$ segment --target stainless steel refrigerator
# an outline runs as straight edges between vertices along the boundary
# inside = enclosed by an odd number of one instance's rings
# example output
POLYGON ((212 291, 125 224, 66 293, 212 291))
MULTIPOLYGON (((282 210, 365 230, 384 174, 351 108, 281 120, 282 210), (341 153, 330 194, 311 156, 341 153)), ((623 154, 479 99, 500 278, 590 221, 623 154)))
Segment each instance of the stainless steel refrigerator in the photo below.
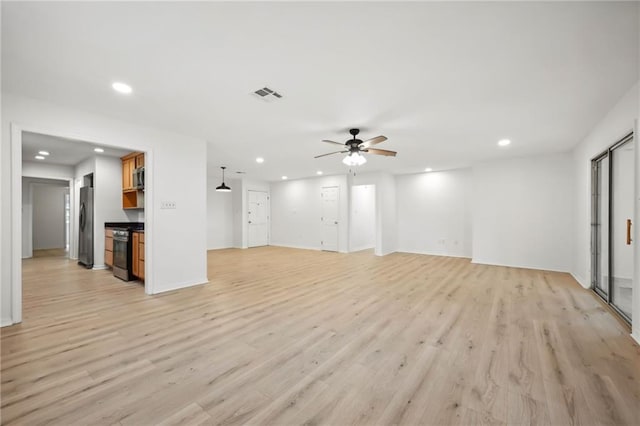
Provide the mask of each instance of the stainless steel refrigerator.
POLYGON ((79 230, 78 259, 78 263, 88 268, 92 268, 94 261, 93 224, 93 215, 94 191, 92 187, 85 186, 80 188, 79 230))

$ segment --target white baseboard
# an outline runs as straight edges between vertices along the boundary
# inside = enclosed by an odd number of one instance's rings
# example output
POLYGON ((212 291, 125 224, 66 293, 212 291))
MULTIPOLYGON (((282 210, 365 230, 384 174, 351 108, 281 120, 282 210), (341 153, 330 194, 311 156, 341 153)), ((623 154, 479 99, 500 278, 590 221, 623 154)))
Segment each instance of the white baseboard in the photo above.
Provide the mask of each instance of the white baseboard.
POLYGON ((4 327, 8 326, 13 325, 13 322, 11 318, 1 318, 0 321, 0 327, 4 327))
POLYGON ((229 249, 234 248, 238 248, 231 245, 229 246, 216 246, 207 248, 207 251, 218 250, 229 249))
POLYGON ((586 284, 585 280, 579 275, 575 273, 571 272, 571 276, 584 288, 589 290, 590 286, 586 284))
POLYGON ((108 267, 107 266, 103 264, 104 265, 94 265, 92 269, 95 270, 101 270, 108 269, 108 267))
POLYGON ((434 256, 447 257, 463 258, 470 259, 472 258, 470 256, 462 255, 450 254, 436 253, 427 251, 423 251, 407 250, 398 249, 397 252, 415 254, 434 256))
POLYGON ((155 290, 153 294, 158 294, 182 289, 195 286, 202 285, 209 283, 208 279, 204 278, 206 279, 201 280, 184 282, 175 284, 171 284, 170 286, 158 291, 154 289, 155 290))
POLYGON ((472 259, 470 263, 477 264, 487 265, 494 266, 499 266, 516 268, 538 270, 545 271, 567 273, 571 272, 568 270, 555 269, 547 267, 536 265, 532 265, 510 264, 493 261, 480 260, 476 259, 472 259))
POLYGON ((640 345, 640 336, 637 335, 633 333, 631 333, 630 336, 635 340, 638 345, 640 345))
POLYGON ((321 247, 315 247, 299 245, 282 244, 276 243, 271 243, 270 245, 272 246, 288 248, 300 249, 309 250, 321 251, 321 247))
POLYGON ((361 246, 355 247, 350 249, 350 252, 356 252, 360 251, 367 250, 375 249, 375 244, 374 246, 364 245, 365 246, 361 246))

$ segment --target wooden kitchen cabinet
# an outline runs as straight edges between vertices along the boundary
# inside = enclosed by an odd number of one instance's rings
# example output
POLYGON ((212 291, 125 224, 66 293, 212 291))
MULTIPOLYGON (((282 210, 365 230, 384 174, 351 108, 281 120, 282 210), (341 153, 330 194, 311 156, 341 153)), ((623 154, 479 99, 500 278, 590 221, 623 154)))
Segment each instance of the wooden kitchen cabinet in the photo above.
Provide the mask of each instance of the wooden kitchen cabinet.
POLYGON ((139 278, 144 281, 145 277, 145 236, 144 232, 141 232, 139 238, 138 253, 139 259, 138 264, 139 274, 139 278))
POLYGON ((144 252, 145 248, 144 241, 144 232, 134 231, 132 241, 132 271, 134 276, 144 281, 145 274, 144 273, 145 266, 144 261, 144 252))
POLYGON ((122 158, 122 190, 126 191, 134 189, 133 182, 133 174, 135 169, 135 165, 136 157, 131 157, 126 156, 122 158))
POLYGON ((104 261, 105 265, 109 267, 113 267, 113 230, 110 228, 105 228, 105 248, 104 261))
POLYGON ((137 277, 139 276, 139 254, 138 250, 139 242, 139 232, 133 232, 132 245, 132 271, 134 276, 137 277))
POLYGON ((121 157, 122 165, 122 209, 144 209, 144 190, 134 187, 134 173, 137 168, 144 167, 144 153, 134 152, 121 157))

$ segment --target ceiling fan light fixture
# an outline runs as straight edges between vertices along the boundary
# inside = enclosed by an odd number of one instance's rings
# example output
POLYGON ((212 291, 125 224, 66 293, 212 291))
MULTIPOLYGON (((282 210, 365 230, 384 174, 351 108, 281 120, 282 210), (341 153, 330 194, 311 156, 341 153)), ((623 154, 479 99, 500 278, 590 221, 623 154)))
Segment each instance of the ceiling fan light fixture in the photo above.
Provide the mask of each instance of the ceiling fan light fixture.
POLYGON ((357 152, 351 152, 343 159, 343 163, 348 166, 359 166, 365 164, 367 161, 365 157, 359 153, 357 152))
POLYGON ((224 174, 226 167, 224 166, 221 167, 222 171, 222 184, 217 187, 216 188, 216 192, 231 192, 231 188, 225 184, 224 179, 224 174))

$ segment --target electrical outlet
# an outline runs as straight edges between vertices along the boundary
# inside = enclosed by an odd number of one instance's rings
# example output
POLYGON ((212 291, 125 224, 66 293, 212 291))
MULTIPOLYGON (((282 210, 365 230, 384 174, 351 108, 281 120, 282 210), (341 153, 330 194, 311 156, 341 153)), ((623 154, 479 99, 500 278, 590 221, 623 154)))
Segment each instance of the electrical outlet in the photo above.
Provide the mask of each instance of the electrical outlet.
POLYGON ((163 209, 176 209, 176 202, 174 201, 162 201, 161 204, 160 208, 163 209))

